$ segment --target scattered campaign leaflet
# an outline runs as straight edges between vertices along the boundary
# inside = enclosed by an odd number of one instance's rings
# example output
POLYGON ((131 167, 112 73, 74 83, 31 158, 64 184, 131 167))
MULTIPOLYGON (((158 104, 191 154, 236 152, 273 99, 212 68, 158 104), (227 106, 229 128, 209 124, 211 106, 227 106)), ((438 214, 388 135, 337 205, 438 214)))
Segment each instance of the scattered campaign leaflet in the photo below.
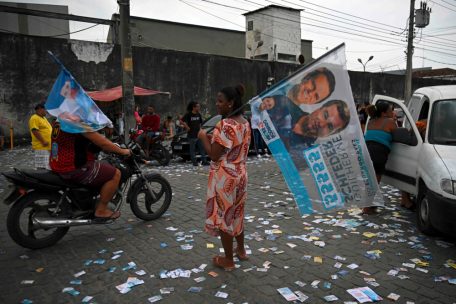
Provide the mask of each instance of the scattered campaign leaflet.
POLYGON ((108 126, 112 126, 112 122, 107 117, 98 107, 72 75, 54 55, 50 53, 52 57, 60 66, 61 70, 54 84, 45 104, 45 107, 48 113, 57 118, 60 124, 60 128, 64 131, 70 133, 80 133, 97 131, 108 126))
POLYGON ((252 128, 260 133, 277 162, 287 184, 294 196, 301 214, 308 214, 316 212, 323 212, 354 207, 364 207, 374 205, 383 205, 373 167, 364 139, 352 94, 348 73, 346 68, 345 45, 343 44, 302 69, 278 83, 250 101, 252 114, 252 128))
POLYGON ((298 300, 298 296, 291 291, 288 287, 283 287, 276 290, 288 301, 294 301, 298 300))
POLYGON ((383 300, 382 298, 371 289, 368 287, 359 287, 361 288, 348 289, 347 292, 353 296, 359 303, 374 302, 383 300))

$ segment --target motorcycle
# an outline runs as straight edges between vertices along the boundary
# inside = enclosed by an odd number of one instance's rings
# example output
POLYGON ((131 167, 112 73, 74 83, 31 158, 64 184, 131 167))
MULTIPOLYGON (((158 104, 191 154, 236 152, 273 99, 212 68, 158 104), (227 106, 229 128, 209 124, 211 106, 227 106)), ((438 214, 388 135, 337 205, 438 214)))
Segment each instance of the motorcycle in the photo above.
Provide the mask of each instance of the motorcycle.
MULTIPOLYGON (((167 148, 163 146, 162 142, 164 137, 162 132, 154 132, 154 136, 151 140, 148 153, 146 153, 147 147, 141 146, 142 151, 142 155, 145 159, 150 160, 157 160, 161 166, 167 166, 171 159, 171 155, 167 148)), ((126 146, 131 146, 132 142, 136 142, 136 139, 145 131, 138 129, 130 129, 129 133, 130 141, 126 146)))
MULTIPOLYGON (((38 249, 53 245, 65 236, 71 226, 76 226, 113 223, 115 219, 100 221, 94 217, 95 205, 99 196, 98 191, 92 190, 77 184, 67 182, 54 172, 46 170, 20 170, 15 168, 12 172, 1 173, 12 183, 10 193, 3 202, 11 206, 7 218, 7 229, 10 236, 17 244, 30 249, 38 249)), ((143 161, 139 154, 139 147, 131 144, 132 155, 127 158, 115 155, 107 155, 105 160, 109 162, 121 171, 121 181, 117 192, 111 201, 115 206, 114 211, 120 210, 124 202, 124 197, 136 217, 146 221, 158 219, 166 212, 170 205, 172 197, 171 187, 167 180, 158 173, 143 173, 138 163, 143 161)))

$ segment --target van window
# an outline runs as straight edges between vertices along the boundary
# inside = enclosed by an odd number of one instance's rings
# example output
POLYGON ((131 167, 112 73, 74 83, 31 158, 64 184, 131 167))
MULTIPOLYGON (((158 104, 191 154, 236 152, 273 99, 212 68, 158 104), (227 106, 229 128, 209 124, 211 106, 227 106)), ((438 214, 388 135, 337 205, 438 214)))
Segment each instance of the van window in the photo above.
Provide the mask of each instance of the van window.
POLYGON ((446 100, 438 101, 434 103, 429 124, 429 143, 433 144, 448 145, 456 145, 456 99, 451 100, 446 100))
POLYGON ((412 96, 408 103, 407 102, 407 106, 409 109, 411 115, 414 119, 416 117, 415 112, 417 106, 420 102, 422 97, 421 95, 412 95, 412 96))
POLYGON ((402 125, 397 122, 398 127, 402 127, 407 129, 412 136, 415 137, 415 133, 412 127, 412 124, 414 124, 414 122, 409 120, 407 116, 405 115, 404 114, 402 125))
POLYGON ((419 120, 427 119, 428 118, 429 110, 429 104, 430 106, 429 100, 425 97, 424 96, 423 103, 420 113, 418 117, 418 121, 419 120))

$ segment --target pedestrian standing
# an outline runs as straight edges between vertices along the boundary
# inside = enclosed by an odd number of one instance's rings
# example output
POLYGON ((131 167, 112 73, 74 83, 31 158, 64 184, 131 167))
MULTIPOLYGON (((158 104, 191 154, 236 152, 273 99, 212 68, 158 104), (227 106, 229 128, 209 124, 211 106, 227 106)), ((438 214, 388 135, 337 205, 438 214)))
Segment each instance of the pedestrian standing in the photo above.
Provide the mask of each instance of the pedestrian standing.
POLYGON ((139 110, 140 110, 138 105, 137 107, 136 105, 135 109, 134 114, 136 125, 136 129, 139 130, 141 129, 141 114, 139 110))
POLYGON ((201 156, 202 165, 209 165, 206 154, 200 140, 198 138, 198 132, 200 131, 203 120, 200 111, 200 105, 198 102, 192 101, 187 105, 187 112, 182 119, 184 127, 187 131, 187 136, 189 143, 189 149, 191 160, 194 166, 199 166, 196 157, 196 153, 195 148, 197 147, 199 152, 201 156))
POLYGON ((222 115, 222 120, 217 123, 212 136, 207 134, 205 130, 200 130, 198 136, 212 161, 209 174, 207 196, 205 229, 210 235, 220 236, 224 250, 225 256, 214 256, 213 261, 215 266, 228 270, 234 270, 233 253, 241 260, 248 260, 244 244, 244 210, 247 194, 247 184, 248 178, 246 168, 246 162, 251 135, 249 122, 245 119, 240 111, 230 116, 231 112, 242 108, 242 98, 244 91, 242 86, 236 87, 227 87, 221 90, 217 95, 216 105, 218 113, 222 115), (233 238, 237 239, 237 248, 233 251, 233 238))
POLYGON ((368 104, 367 105, 364 103, 359 103, 361 104, 357 104, 357 110, 358 116, 360 123, 363 134, 364 132, 365 126, 367 119, 368 115, 366 111, 366 107, 368 104))
POLYGON ((175 135, 176 134, 175 127, 176 129, 175 124, 172 118, 172 116, 167 116, 167 117, 163 124, 163 127, 165 135, 165 139, 172 139, 175 135))
POLYGON ((34 151, 34 157, 35 169, 50 169, 49 164, 49 159, 51 147, 51 139, 52 127, 48 121, 45 116, 46 112, 45 108, 43 104, 39 104, 35 106, 35 114, 32 115, 29 121, 29 129, 31 134, 32 140, 32 148, 34 151))
MULTIPOLYGON (((380 101, 375 105, 370 105, 365 109, 370 118, 371 118, 367 125, 366 131, 364 136, 371 160, 372 160, 376 176, 378 183, 380 183, 381 178, 385 171, 385 168, 392 145, 392 133, 397 127, 395 122, 393 119, 393 108, 392 104, 385 101, 380 101)), ((375 207, 365 207, 363 210, 363 214, 371 214, 375 212, 375 207)))
POLYGON ((251 120, 251 126, 253 134, 254 146, 255 151, 256 155, 260 157, 260 152, 264 154, 266 154, 265 144, 264 143, 260 133, 258 125, 259 121, 259 118, 256 118, 252 117, 251 120))
POLYGON ((124 113, 121 111, 117 113, 117 117, 116 120, 118 128, 118 132, 120 137, 123 138, 124 132, 124 113))
POLYGON ((175 122, 176 130, 176 134, 179 134, 185 131, 184 124, 182 120, 183 119, 183 115, 182 114, 178 114, 177 118, 175 122))

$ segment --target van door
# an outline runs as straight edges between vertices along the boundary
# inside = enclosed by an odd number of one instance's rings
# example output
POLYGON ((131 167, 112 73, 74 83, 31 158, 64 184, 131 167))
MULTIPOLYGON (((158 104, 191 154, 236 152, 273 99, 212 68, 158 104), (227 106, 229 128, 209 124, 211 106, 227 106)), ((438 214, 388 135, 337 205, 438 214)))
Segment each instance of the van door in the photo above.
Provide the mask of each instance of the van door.
POLYGON ((392 148, 387 161, 385 174, 382 177, 382 182, 393 186, 399 189, 417 195, 417 174, 418 158, 423 142, 423 141, 414 122, 410 113, 402 101, 390 97, 380 96, 375 96, 373 102, 374 104, 381 100, 386 101, 392 104, 394 109, 400 109, 404 114, 402 125, 405 128, 415 136, 417 140, 417 145, 409 145, 401 143, 393 143, 392 148))

